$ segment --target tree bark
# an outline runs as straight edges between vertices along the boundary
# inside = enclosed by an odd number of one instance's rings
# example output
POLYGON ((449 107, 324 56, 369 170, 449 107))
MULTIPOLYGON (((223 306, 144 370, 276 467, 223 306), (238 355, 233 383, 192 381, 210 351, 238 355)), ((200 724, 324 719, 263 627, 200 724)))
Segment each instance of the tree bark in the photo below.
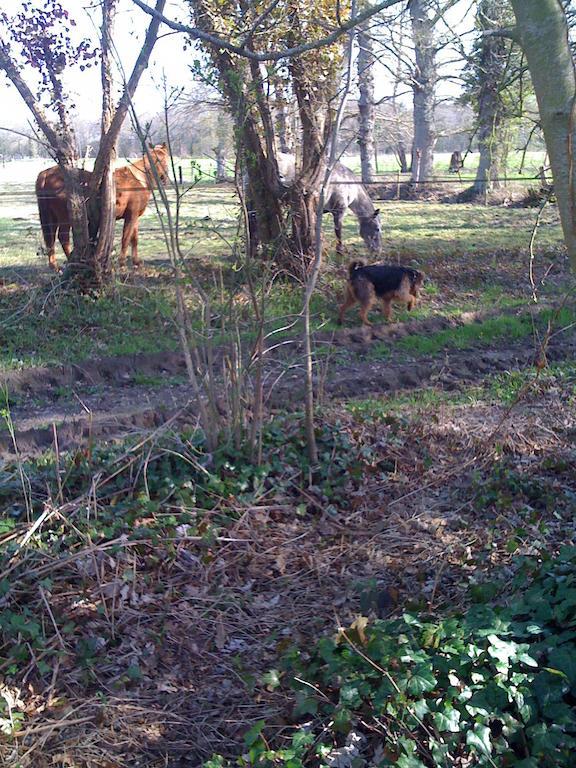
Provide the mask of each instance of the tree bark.
POLYGON ((217 144, 214 148, 216 163, 216 175, 215 177, 217 182, 225 182, 227 177, 226 168, 226 159, 227 117, 223 110, 219 108, 216 119, 216 126, 217 144))
POLYGON ((289 111, 288 110, 288 104, 284 88, 281 82, 275 82, 274 86, 275 98, 276 129, 280 151, 283 153, 293 153, 293 139, 291 131, 289 111))
POLYGON ((517 24, 516 35, 524 51, 534 87, 554 181, 554 186, 566 245, 573 269, 576 269, 576 164, 574 156, 576 137, 575 115, 576 95, 576 75, 569 43, 566 15, 559 0, 511 0, 517 24))
POLYGON ((506 153, 504 132, 506 112, 503 100, 502 90, 507 68, 507 42, 503 37, 482 34, 493 27, 493 22, 503 20, 503 8, 501 0, 481 0, 477 15, 479 31, 481 35, 477 49, 474 67, 477 86, 478 141, 480 157, 475 180, 472 189, 474 194, 479 195, 500 187, 499 177, 501 177, 506 153))
MULTIPOLYGON (((114 143, 104 165, 99 194, 95 194, 89 199, 88 212, 89 235, 92 241, 96 243, 94 253, 94 268, 97 284, 102 285, 109 281, 111 270, 111 255, 114 241, 115 225, 115 207, 116 195, 114 171, 114 163, 116 159, 116 143, 114 143)), ((101 75, 102 97, 101 136, 106 135, 110 128, 114 115, 113 96, 113 78, 111 57, 112 35, 118 0, 103 0, 102 7, 101 46, 101 75)))
POLYGON ((361 178, 364 183, 370 183, 374 181, 374 142, 375 120, 374 87, 373 65, 374 61, 373 44, 368 25, 364 25, 359 31, 357 36, 359 49, 357 59, 359 97, 358 101, 359 119, 358 143, 360 151, 361 169, 361 178))
POLYGON ((437 138, 434 113, 435 103, 435 92, 437 80, 436 51, 433 26, 427 12, 428 8, 427 0, 412 0, 409 5, 416 65, 413 80, 414 139, 412 153, 412 182, 426 181, 431 177, 433 169, 433 153, 437 138))

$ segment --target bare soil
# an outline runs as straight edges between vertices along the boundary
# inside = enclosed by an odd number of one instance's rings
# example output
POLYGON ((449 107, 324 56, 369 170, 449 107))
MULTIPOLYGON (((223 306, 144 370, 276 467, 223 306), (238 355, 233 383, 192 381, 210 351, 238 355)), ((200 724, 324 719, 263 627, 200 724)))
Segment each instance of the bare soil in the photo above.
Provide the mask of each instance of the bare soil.
MULTIPOLYGON (((16 401, 11 410, 15 441, 7 430, 0 434, 0 455, 7 457, 32 454, 54 446, 55 432, 60 450, 96 440, 108 440, 157 429, 168 421, 194 425, 198 419, 191 387, 185 380, 186 366, 182 353, 163 352, 155 354, 132 355, 84 361, 75 365, 32 368, 5 374, 0 383, 16 401)), ((454 390, 467 383, 480 383, 485 377, 507 370, 519 370, 534 363, 538 347, 531 338, 513 344, 503 343, 491 349, 447 350, 442 356, 411 358, 394 347, 394 342, 411 335, 424 335, 477 322, 504 313, 499 311, 461 313, 458 317, 438 316, 418 321, 342 329, 335 332, 316 334, 315 341, 325 354, 316 377, 324 401, 339 400, 398 392, 431 385, 442 390, 454 390), (371 359, 373 345, 385 343, 388 354, 382 359, 371 359)), ((303 400, 303 374, 299 362, 300 342, 289 341, 267 353, 265 399, 269 408, 300 408, 303 400)), ((551 362, 573 358, 576 351, 576 334, 570 330, 551 339, 546 358, 551 362)), ((216 353, 217 369, 224 352, 220 350, 216 353)), ((514 314, 520 310, 512 309, 507 313, 514 314)))

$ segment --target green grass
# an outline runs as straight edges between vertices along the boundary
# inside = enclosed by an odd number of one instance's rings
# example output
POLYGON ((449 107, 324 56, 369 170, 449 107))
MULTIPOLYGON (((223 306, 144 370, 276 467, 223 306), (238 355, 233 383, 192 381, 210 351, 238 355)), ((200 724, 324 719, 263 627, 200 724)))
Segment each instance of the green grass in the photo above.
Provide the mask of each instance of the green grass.
MULTIPOLYGON (((105 296, 97 300, 71 297, 52 292, 55 286, 41 251, 41 238, 33 189, 36 169, 28 168, 28 174, 3 189, 0 227, 0 308, 0 370, 39 364, 58 364, 93 357, 173 349, 177 342, 171 319, 175 314, 175 300, 161 227, 152 204, 141 219, 140 250, 145 266, 142 273, 124 284, 120 282, 105 296), (28 305, 35 289, 39 295, 28 305)), ((535 214, 533 210, 395 201, 382 204, 384 235, 383 260, 421 267, 428 274, 423 300, 412 314, 396 308, 393 316, 400 321, 423 319, 437 314, 457 315, 464 311, 521 305, 526 299, 526 250, 535 214)), ((221 279, 227 291, 245 280, 233 254, 238 224, 238 210, 231 185, 198 184, 183 202, 180 234, 192 285, 199 280, 212 297, 215 324, 219 327, 221 313, 227 313, 227 296, 222 302, 221 279)), ((325 264, 312 305, 314 329, 336 330, 336 312, 343 288, 346 262, 357 256, 366 258, 353 214, 345 218, 346 256, 334 255, 332 217, 324 217, 327 248, 325 264)), ((295 334, 299 328, 285 329, 296 321, 302 305, 302 287, 277 279, 269 290, 266 305, 266 333, 275 333, 277 339, 295 334)), ((537 259, 554 258, 562 239, 556 209, 547 208, 537 241, 537 259)), ((248 305, 238 311, 240 331, 249 340, 254 334, 253 309, 248 305)), ((405 344, 439 349, 450 342, 440 336, 428 342, 406 340, 405 344)), ((194 327, 200 329, 198 302, 190 288, 188 301, 194 327)), ((347 324, 359 324, 355 309, 347 316, 347 324)), ((463 335, 473 331, 458 331, 460 343, 467 343, 463 335)), ((386 353, 376 347, 370 354, 377 357, 386 353)), ((553 284, 545 288, 549 295, 556 291, 553 284)), ((117 224, 117 244, 122 223, 117 224)), ((373 320, 378 323, 380 318, 375 310, 373 320)))
POLYGON ((357 420, 367 422, 382 421, 387 422, 417 411, 437 413, 440 406, 457 407, 482 403, 508 406, 516 402, 521 394, 533 399, 549 388, 559 387, 573 399, 576 398, 576 363, 568 361, 553 364, 538 372, 533 366, 520 370, 513 370, 488 376, 479 382, 472 385, 463 383, 460 389, 447 391, 430 387, 420 388, 395 394, 378 397, 361 398, 347 402, 344 406, 357 420))
POLYGON ((0 326, 0 370, 42 365, 54 365, 73 362, 92 357, 133 354, 174 349, 177 345, 176 332, 171 321, 172 311, 163 294, 127 289, 96 298, 74 295, 62 292, 51 299, 39 296, 30 310, 0 326))
MULTIPOLYGON (((526 184, 530 184, 530 177, 537 175, 540 167, 543 163, 545 153, 542 149, 526 152, 525 165, 523 175, 526 184)), ((433 171, 434 175, 444 178, 458 179, 457 175, 448 174, 451 152, 438 153, 437 151, 434 155, 434 164, 433 171)), ((378 163, 377 172, 381 174, 397 173, 399 167, 396 156, 386 154, 378 156, 378 163)), ((461 179, 471 180, 475 178, 479 157, 477 152, 469 153, 465 162, 465 167, 460 174, 461 179)), ((508 154, 506 173, 508 177, 517 178, 522 157, 522 151, 513 151, 508 154)), ((359 155, 347 155, 342 158, 342 162, 356 172, 360 172, 360 160, 359 155)))
POLYGON ((398 347, 410 353, 418 355, 434 355, 443 351, 447 348, 464 349, 478 345, 483 346, 504 340, 508 342, 513 342, 531 335, 534 329, 534 324, 543 329, 549 320, 554 321, 555 327, 559 328, 574 322, 576 314, 573 309, 564 308, 558 313, 552 310, 543 310, 535 322, 530 314, 511 316, 506 315, 487 319, 482 322, 470 324, 448 329, 426 336, 415 335, 406 337, 398 341, 398 347))

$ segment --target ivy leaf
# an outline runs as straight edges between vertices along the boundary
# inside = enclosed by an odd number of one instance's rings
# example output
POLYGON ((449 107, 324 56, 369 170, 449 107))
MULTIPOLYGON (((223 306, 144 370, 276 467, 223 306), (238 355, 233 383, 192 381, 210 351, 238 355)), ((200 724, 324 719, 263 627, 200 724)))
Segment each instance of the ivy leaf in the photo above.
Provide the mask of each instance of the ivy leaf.
POLYGON ((502 640, 497 636, 492 634, 487 637, 490 644, 488 650, 488 654, 499 662, 496 666, 501 671, 507 671, 511 661, 516 660, 518 647, 514 641, 506 641, 502 640))
POLYGON ((396 762, 396 766, 400 768, 426 768, 425 764, 414 756, 408 756, 404 755, 399 758, 396 762))
POLYGON ((252 747, 259 739, 262 731, 265 725, 265 720, 260 720, 255 723, 247 732, 244 736, 244 742, 247 747, 252 747))
POLYGON ((466 743, 480 754, 490 755, 492 751, 490 728, 481 724, 476 724, 473 731, 468 731, 466 738, 466 743))
POLYGON ((453 733, 457 733, 460 729, 460 720, 461 716, 459 711, 453 707, 449 706, 445 707, 443 712, 435 712, 432 716, 435 726, 440 731, 447 731, 453 733))
POLYGON ((279 671, 275 669, 271 669, 266 673, 262 677, 262 682, 269 691, 273 691, 280 686, 280 675, 279 671))
POLYGON ((298 693, 296 696, 296 703, 294 707, 294 715, 297 717, 308 714, 309 715, 316 715, 318 708, 318 702, 316 698, 298 693))
POLYGON ((570 650, 564 647, 556 649, 549 655, 549 669, 562 671, 572 687, 576 682, 576 655, 573 648, 570 650))
POLYGON ((406 688, 408 692, 417 695, 433 690, 437 684, 437 680, 430 668, 420 663, 413 671, 408 679, 406 688))

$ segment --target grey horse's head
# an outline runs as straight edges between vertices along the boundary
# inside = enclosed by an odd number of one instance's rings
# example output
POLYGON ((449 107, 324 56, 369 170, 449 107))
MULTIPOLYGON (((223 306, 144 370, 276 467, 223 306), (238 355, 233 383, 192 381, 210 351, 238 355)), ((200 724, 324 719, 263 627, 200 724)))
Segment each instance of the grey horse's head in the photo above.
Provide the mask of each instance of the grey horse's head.
POLYGON ((376 254, 380 253, 382 244, 381 233, 381 222, 379 216, 380 211, 377 208, 370 216, 364 217, 360 217, 360 234, 370 252, 376 254))

